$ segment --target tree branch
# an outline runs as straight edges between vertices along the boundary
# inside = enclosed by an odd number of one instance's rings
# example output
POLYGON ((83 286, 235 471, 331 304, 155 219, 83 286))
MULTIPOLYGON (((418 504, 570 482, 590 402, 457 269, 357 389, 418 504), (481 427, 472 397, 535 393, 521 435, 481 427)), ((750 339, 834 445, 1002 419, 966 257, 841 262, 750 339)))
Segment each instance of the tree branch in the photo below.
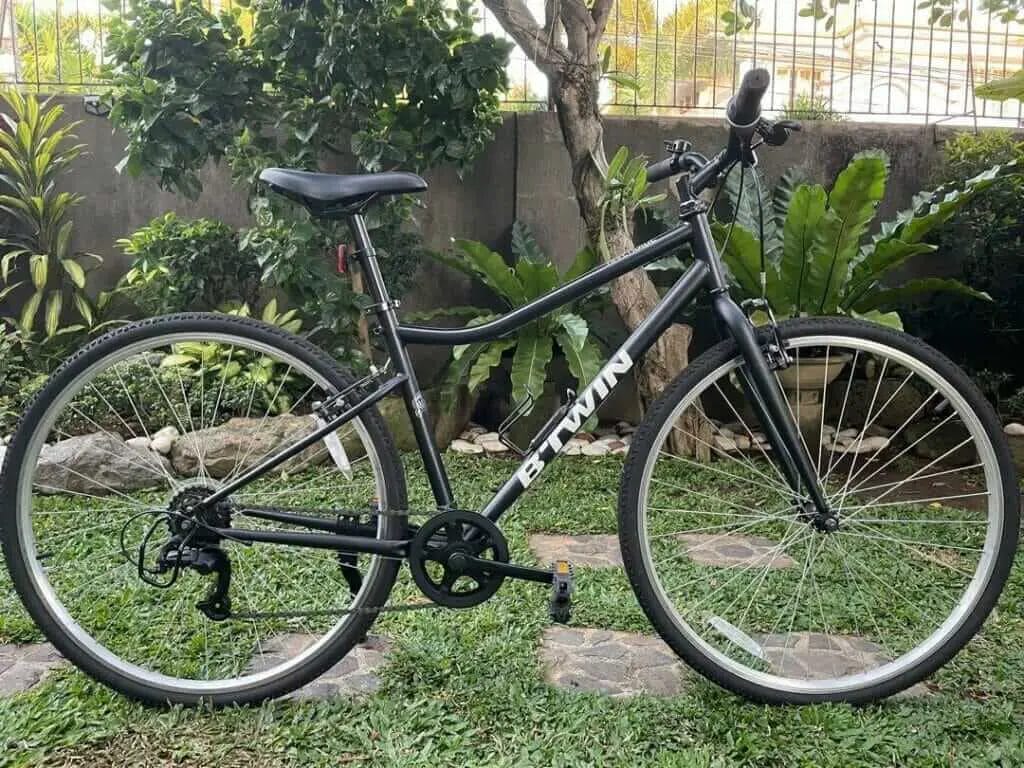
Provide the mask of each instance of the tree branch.
POLYGON ((591 33, 591 44, 596 46, 603 34, 614 4, 614 0, 594 0, 591 11, 591 15, 593 22, 593 30, 591 33))
POLYGON ((533 63, 547 75, 555 74, 559 63, 567 61, 569 57, 568 53, 555 36, 553 28, 548 31, 542 29, 523 0, 483 0, 484 4, 496 17, 503 28, 515 41, 533 63))
POLYGON ((567 38, 569 50, 579 60, 589 61, 592 56, 591 44, 594 28, 594 22, 590 12, 581 0, 561 0, 561 17, 567 38))

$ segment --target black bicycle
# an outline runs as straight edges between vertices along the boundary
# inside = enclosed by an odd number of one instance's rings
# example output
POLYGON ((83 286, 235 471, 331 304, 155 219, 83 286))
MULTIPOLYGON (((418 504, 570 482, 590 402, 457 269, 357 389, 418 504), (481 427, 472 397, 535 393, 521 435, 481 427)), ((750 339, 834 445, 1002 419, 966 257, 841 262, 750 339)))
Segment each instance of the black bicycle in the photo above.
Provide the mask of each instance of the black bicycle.
POLYGON ((309 341, 266 323, 228 315, 182 314, 134 323, 94 341, 63 364, 28 408, 5 456, 2 509, 3 548, 14 585, 33 619, 63 655, 96 679, 142 702, 224 705, 276 697, 309 682, 349 652, 383 611, 479 605, 511 577, 550 585, 552 616, 567 620, 573 573, 565 562, 546 569, 513 564, 497 521, 555 458, 690 301, 706 291, 724 340, 692 362, 648 410, 627 455, 619 498, 619 532, 626 573, 645 612, 664 640, 695 669, 728 689, 764 702, 871 701, 903 690, 938 669, 969 641, 992 609, 1011 569, 1018 532, 1018 479, 997 417, 965 373, 922 341, 880 326, 845 318, 804 318, 757 327, 733 300, 700 194, 738 164, 752 165, 757 147, 783 143, 796 125, 763 120, 759 105, 770 78, 761 69, 747 74, 728 109, 729 147, 710 160, 677 141, 648 174, 652 182, 678 175, 679 226, 496 320, 454 329, 400 325, 362 215, 379 196, 422 191, 427 184, 414 174, 330 175, 270 168, 261 180, 321 217, 347 219, 388 363, 357 381, 309 341), (586 388, 560 408, 525 451, 513 474, 479 512, 461 509, 453 495, 425 401, 406 351, 407 344, 469 345, 507 335, 528 322, 686 244, 694 261, 586 388), (403 397, 436 505, 428 512, 408 508, 403 465, 375 404, 393 392, 403 397), (402 561, 425 598, 388 601, 402 561))

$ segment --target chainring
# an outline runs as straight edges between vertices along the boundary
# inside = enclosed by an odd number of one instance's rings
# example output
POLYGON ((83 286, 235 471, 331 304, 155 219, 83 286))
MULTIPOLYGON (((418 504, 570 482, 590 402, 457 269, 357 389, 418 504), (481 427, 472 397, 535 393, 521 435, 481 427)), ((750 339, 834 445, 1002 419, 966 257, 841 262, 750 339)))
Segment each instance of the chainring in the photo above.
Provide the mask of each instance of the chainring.
POLYGON ((495 594, 504 580, 504 576, 465 573, 453 566, 452 558, 459 555, 508 563, 509 551, 505 537, 491 520, 473 512, 452 510, 432 517, 421 526, 410 543, 408 562, 415 583, 425 596, 439 605, 451 608, 469 608, 483 603, 495 594))

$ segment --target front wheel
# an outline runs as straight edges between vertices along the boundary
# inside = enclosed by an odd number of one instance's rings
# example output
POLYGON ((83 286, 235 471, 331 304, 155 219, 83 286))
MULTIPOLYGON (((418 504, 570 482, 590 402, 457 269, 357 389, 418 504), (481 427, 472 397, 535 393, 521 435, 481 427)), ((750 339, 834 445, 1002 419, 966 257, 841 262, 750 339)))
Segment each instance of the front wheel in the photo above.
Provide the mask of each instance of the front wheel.
POLYGON ((662 637, 689 664, 715 682, 752 699, 771 703, 870 702, 917 684, 950 659, 976 633, 995 604, 1010 571, 1017 540, 1019 513, 1018 479, 996 414, 964 372, 920 340, 879 326, 843 318, 811 318, 782 323, 778 328, 794 363, 775 373, 839 527, 833 531, 808 511, 807 499, 787 485, 765 430, 744 395, 742 358, 731 341, 723 342, 694 361, 653 406, 638 430, 625 468, 619 503, 620 537, 626 569, 639 602, 662 637), (690 456, 677 447, 686 444, 700 449, 690 456))

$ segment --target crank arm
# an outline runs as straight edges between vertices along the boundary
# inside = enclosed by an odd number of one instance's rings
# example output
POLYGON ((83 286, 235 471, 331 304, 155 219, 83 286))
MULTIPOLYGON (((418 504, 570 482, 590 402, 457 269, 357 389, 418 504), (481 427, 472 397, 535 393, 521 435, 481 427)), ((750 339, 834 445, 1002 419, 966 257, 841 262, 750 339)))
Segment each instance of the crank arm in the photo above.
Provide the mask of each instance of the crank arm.
POLYGON ((468 575, 493 575, 541 583, 550 584, 553 579, 553 573, 549 570, 536 568, 510 563, 505 563, 474 557, 466 557, 463 572, 468 575))

